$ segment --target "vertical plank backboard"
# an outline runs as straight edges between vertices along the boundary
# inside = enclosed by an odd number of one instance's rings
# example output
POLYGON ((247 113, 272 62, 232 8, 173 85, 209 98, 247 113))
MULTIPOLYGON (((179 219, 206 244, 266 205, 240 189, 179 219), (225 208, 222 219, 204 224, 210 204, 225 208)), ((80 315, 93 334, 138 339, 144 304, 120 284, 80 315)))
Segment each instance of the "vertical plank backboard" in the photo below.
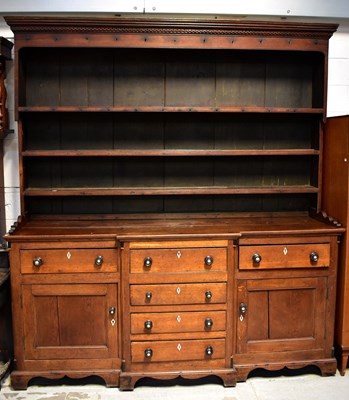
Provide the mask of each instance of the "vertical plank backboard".
POLYGON ((183 54, 177 52, 173 54, 169 53, 167 58, 166 67, 166 98, 165 100, 166 106, 199 106, 204 107, 215 106, 215 75, 216 71, 215 60, 210 58, 207 53, 203 54, 196 51, 183 51, 183 54))
POLYGON ((88 98, 88 84, 90 68, 89 63, 86 62, 83 52, 72 49, 66 49, 64 54, 61 58, 60 71, 60 106, 75 106, 86 107, 89 105, 88 98))
POLYGON ((118 50, 115 55, 114 63, 114 106, 134 107, 147 106, 164 106, 164 79, 165 67, 161 55, 153 51, 144 51, 140 49, 137 52, 125 50, 118 50))
POLYGON ((114 118, 114 148, 119 149, 137 149, 141 150, 150 149, 164 149, 164 124, 162 120, 164 117, 154 113, 128 113, 122 114, 116 114, 114 118))
POLYGON ((237 57, 229 56, 225 55, 224 59, 217 63, 217 79, 217 87, 216 91, 217 101, 217 106, 255 106, 264 107, 264 91, 265 69, 265 65, 263 61, 254 60, 254 53, 248 53, 237 57))
POLYGON ((312 69, 311 65, 304 63, 295 63, 290 60, 285 60, 284 62, 272 63, 268 63, 266 69, 265 107, 280 107, 303 108, 312 107, 312 69))
POLYGON ((25 56, 22 61, 23 68, 21 69, 23 74, 23 83, 25 86, 25 99, 20 99, 24 101, 23 106, 59 106, 60 98, 59 81, 60 83, 60 61, 58 55, 48 49, 42 50, 34 49, 32 53, 25 53, 25 56))

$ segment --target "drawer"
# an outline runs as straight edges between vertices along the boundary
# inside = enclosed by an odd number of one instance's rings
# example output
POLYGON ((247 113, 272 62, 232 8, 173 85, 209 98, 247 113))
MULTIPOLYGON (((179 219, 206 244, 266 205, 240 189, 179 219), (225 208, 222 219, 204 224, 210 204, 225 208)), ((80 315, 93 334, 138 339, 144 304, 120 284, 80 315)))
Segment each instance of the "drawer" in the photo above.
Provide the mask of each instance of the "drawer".
POLYGON ((189 340, 167 341, 156 341, 134 342, 131 343, 131 352, 132 362, 141 362, 192 361, 207 361, 213 359, 225 359, 225 339, 206 339, 204 340, 189 340))
POLYGON ((22 250, 20 254, 21 262, 21 270, 23 274, 42 273, 73 273, 112 272, 118 271, 117 254, 117 249, 39 249, 37 250, 22 250))
POLYGON ((146 273, 169 272, 174 273, 208 271, 226 271, 227 267, 227 248, 175 248, 171 249, 141 249, 131 250, 130 255, 130 273, 146 273))
POLYGON ((239 246, 239 269, 266 269, 289 268, 306 268, 329 267, 330 263, 330 243, 320 243, 308 244, 272 245, 267 245, 239 246))
POLYGON ((200 284, 169 284, 147 285, 131 285, 130 290, 130 297, 131 305, 155 305, 192 304, 201 304, 224 303, 226 302, 226 283, 202 283, 200 284))
POLYGON ((226 311, 206 311, 204 312, 188 312, 166 313, 135 313, 131 314, 131 334, 158 333, 171 333, 194 332, 201 332, 226 331, 226 311))

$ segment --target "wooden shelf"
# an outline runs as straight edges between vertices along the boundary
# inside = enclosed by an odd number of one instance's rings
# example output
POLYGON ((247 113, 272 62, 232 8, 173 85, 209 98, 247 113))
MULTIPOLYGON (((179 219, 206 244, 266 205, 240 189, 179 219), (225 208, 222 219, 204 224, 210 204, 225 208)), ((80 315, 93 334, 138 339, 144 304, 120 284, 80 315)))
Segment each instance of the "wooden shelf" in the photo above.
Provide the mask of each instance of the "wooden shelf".
POLYGON ((145 195, 198 195, 253 194, 272 194, 295 193, 318 193, 319 189, 313 186, 276 186, 254 187, 238 187, 220 186, 214 187, 162 187, 134 188, 130 187, 112 188, 27 188, 24 192, 24 196, 36 196, 40 197, 47 196, 122 196, 145 195))
POLYGON ((113 149, 109 150, 27 150, 22 152, 22 156, 27 157, 102 157, 106 156, 115 157, 163 157, 198 156, 276 156, 283 155, 287 156, 294 155, 319 155, 321 151, 313 149, 265 149, 257 150, 253 149, 229 150, 210 149, 206 150, 186 150, 188 149, 174 150, 163 149, 137 150, 130 149, 126 150, 113 149))
POLYGON ((294 114, 292 113, 313 114, 324 114, 325 110, 322 108, 305 108, 261 107, 214 107, 192 106, 173 107, 161 106, 141 106, 137 107, 131 106, 118 106, 114 107, 98 106, 89 106, 85 107, 71 106, 58 106, 60 107, 42 106, 30 107, 20 106, 17 111, 22 112, 82 112, 166 112, 170 113, 179 112, 193 112, 216 113, 287 113, 294 114))

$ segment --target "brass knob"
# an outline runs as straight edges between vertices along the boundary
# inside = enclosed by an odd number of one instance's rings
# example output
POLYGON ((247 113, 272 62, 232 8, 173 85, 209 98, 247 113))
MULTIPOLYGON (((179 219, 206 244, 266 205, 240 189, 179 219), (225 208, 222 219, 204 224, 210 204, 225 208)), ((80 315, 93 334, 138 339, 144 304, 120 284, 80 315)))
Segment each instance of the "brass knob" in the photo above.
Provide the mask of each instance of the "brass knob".
POLYGON ((240 303, 239 310, 240 310, 240 314, 242 315, 246 314, 247 310, 247 305, 244 303, 240 303))
POLYGON ((206 266, 211 267, 213 263, 214 260, 212 256, 206 256, 204 260, 206 266))
POLYGON ((209 329, 212 328, 213 324, 213 320, 210 318, 206 318, 205 321, 205 327, 209 329))
POLYGON ((318 253, 314 252, 311 252, 310 254, 310 258, 311 262, 317 262, 319 260, 319 256, 318 253))
POLYGON ((43 265, 43 261, 41 257, 36 257, 33 261, 33 266, 37 268, 41 267, 43 265))
POLYGON ((145 348, 144 354, 146 358, 151 358, 153 354, 153 353, 152 349, 148 348, 146 350, 145 348))
POLYGON ((109 310, 109 314, 113 316, 113 314, 114 316, 116 312, 116 308, 114 307, 110 307, 109 310))
POLYGON ((212 298, 212 292, 210 291, 206 291, 205 294, 206 299, 209 300, 212 298))
POLYGON ((212 356, 213 354, 213 347, 211 346, 207 346, 206 350, 205 351, 206 355, 208 356, 212 356))
POLYGON ((149 268, 152 266, 152 258, 150 257, 146 257, 144 260, 144 267, 149 268))
POLYGON ((260 254, 256 253, 252 256, 252 259, 253 263, 259 264, 261 262, 262 258, 260 254))
POLYGON ((97 256, 95 260, 95 265, 98 267, 102 266, 103 262, 103 257, 101 256, 97 256))
POLYGON ((148 291, 149 292, 146 292, 145 296, 147 300, 151 300, 152 296, 152 292, 148 291))
POLYGON ((144 326, 146 330, 151 330, 153 326, 153 324, 151 320, 147 320, 144 322, 144 326))

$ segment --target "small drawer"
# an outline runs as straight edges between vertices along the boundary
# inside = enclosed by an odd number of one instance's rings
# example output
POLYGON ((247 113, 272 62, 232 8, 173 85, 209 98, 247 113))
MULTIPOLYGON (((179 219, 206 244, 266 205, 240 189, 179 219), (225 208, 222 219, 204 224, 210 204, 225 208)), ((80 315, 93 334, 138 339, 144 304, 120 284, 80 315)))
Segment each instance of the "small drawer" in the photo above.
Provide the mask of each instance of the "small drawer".
POLYGON ((208 361, 214 359, 225 359, 225 339, 205 339, 203 340, 189 340, 167 341, 156 341, 134 342, 131 343, 131 352, 132 362, 146 362, 187 361, 208 361))
POLYGON ((147 285, 131 285, 130 290, 130 297, 131 305, 156 305, 189 304, 201 304, 224 303, 226 302, 226 284, 222 283, 181 284, 169 284, 147 285))
POLYGON ((240 246, 239 251, 239 270, 258 269, 300 268, 308 268, 329 267, 330 263, 330 243, 320 243, 310 244, 306 244, 264 245, 240 246))
POLYGON ((118 270, 117 255, 117 249, 39 249, 37 250, 22 250, 20 255, 21 259, 21 271, 23 274, 44 273, 81 273, 104 272, 115 272, 118 270))
POLYGON ((226 311, 206 311, 204 312, 188 312, 166 313, 137 313, 131 314, 131 333, 134 334, 155 333, 159 334, 164 333, 205 332, 222 331, 226 331, 226 311))
POLYGON ((226 271, 227 267, 227 248, 175 248, 171 249, 139 249, 131 250, 130 255, 130 273, 158 273, 165 272, 178 273, 189 272, 226 271))

